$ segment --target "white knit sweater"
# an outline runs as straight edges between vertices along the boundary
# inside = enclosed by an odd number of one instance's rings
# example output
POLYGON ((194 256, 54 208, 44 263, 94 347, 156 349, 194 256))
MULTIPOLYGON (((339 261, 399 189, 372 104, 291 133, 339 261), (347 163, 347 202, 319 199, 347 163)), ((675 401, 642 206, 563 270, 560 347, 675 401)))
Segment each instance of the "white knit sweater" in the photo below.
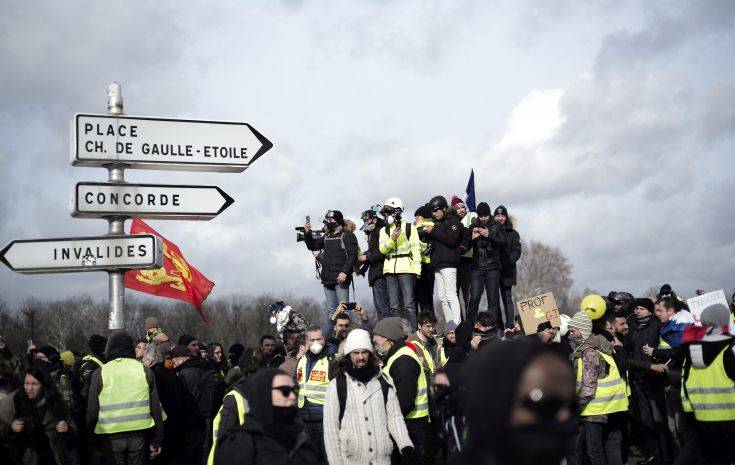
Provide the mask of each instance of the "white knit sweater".
POLYGON ((340 428, 339 413, 339 403, 335 378, 328 386, 323 413, 324 441, 329 465, 390 465, 390 458, 393 447, 391 436, 395 441, 399 449, 412 446, 394 388, 389 388, 387 403, 384 402, 381 386, 377 376, 370 380, 366 385, 347 375, 347 398, 344 416, 340 428))

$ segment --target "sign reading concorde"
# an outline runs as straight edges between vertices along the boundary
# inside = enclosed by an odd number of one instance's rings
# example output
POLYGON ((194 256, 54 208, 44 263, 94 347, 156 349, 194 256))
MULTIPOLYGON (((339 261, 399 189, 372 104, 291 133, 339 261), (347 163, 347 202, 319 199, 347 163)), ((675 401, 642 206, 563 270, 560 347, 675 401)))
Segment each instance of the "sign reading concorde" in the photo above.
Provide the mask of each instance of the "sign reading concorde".
POLYGON ((188 120, 163 118, 84 114, 76 114, 71 125, 71 136, 70 153, 72 165, 97 167, 119 162, 133 168, 191 171, 242 172, 274 145, 250 125, 242 122, 188 120))
POLYGON ((79 218, 96 218, 112 216, 128 216, 134 218, 153 219, 198 220, 211 220, 232 204, 234 200, 217 186, 193 186, 138 184, 127 184, 82 182, 76 184, 71 196, 71 216, 79 218))
POLYGON ((162 267, 163 253, 161 239, 151 235, 108 235, 99 237, 16 240, 9 243, 0 253, 0 260, 13 271, 26 274, 43 273, 102 271, 120 269, 143 269, 158 268, 162 267))

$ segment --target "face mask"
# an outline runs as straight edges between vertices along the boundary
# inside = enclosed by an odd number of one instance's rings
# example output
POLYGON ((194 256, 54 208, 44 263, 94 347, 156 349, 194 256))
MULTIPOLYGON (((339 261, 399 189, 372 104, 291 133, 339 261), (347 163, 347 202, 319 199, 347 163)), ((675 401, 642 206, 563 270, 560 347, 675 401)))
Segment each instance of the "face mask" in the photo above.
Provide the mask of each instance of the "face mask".
POLYGON ((281 407, 273 406, 273 418, 276 422, 281 423, 285 423, 289 424, 294 422, 298 413, 296 406, 286 407, 281 407))
POLYGON ((310 349, 309 349, 313 354, 317 355, 322 352, 323 347, 322 343, 318 342, 314 342, 310 347, 310 349))
POLYGON ((386 355, 390 348, 390 344, 385 344, 389 347, 382 346, 384 345, 374 344, 375 350, 378 355, 378 356, 383 357, 386 355))
POLYGON ((330 222, 326 222, 325 224, 327 229, 330 231, 332 231, 336 229, 338 225, 336 224, 338 223, 330 222))
POLYGON ((362 229, 366 234, 370 233, 371 232, 375 229, 375 224, 365 224, 362 229))
POLYGON ((395 221, 395 220, 394 216, 390 215, 392 216, 388 216, 386 220, 387 224, 392 225, 395 221))
POLYGON ((557 422, 534 424, 511 427, 505 436, 506 454, 512 458, 511 463, 518 463, 540 465, 558 465, 567 452, 572 438, 576 431, 575 424, 571 421, 561 423, 557 422), (533 443, 533 447, 528 446, 533 443))

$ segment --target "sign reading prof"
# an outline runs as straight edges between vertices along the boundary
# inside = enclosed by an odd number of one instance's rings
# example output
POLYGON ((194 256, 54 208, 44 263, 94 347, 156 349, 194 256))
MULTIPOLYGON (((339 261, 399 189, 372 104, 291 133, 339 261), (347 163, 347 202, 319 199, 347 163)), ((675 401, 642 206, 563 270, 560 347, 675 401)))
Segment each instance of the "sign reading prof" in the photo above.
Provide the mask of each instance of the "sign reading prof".
POLYGON ((136 235, 132 236, 120 235, 111 235, 96 237, 25 240, 11 241, 0 253, 0 260, 13 271, 30 274, 45 273, 98 271, 120 269, 145 269, 161 267, 163 258, 161 239, 151 235, 136 235))
POLYGON ((517 303, 518 312, 521 318, 526 335, 535 334, 539 324, 549 321, 553 327, 559 328, 561 322, 560 315, 558 309, 553 293, 549 292, 534 297, 521 299, 517 303))
POLYGON ((161 118, 86 114, 77 114, 72 121, 71 130, 70 156, 72 165, 96 167, 117 163, 125 164, 130 168, 156 169, 190 171, 242 172, 274 145, 250 125, 242 122, 188 120, 161 118))

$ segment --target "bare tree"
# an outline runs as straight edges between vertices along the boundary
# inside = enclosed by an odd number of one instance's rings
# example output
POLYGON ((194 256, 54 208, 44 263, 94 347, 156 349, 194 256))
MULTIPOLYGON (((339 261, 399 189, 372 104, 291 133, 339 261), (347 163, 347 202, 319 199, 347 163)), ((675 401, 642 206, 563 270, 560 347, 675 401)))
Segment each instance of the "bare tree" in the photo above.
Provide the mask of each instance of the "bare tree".
POLYGON ((569 294, 573 281, 571 277, 572 266, 561 250, 536 241, 531 241, 517 264, 518 276, 518 283, 514 288, 514 299, 529 297, 552 291, 560 311, 566 313, 570 311, 570 298, 569 294))

